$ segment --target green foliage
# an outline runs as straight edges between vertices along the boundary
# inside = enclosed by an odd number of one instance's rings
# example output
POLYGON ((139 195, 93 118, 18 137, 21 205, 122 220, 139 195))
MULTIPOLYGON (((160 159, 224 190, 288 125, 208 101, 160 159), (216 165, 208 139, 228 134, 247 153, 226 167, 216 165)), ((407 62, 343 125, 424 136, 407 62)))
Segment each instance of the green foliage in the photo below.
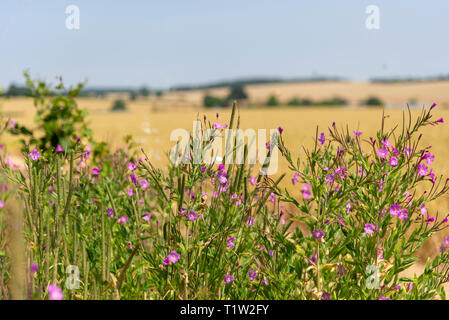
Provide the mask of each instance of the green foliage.
POLYGON ((21 136, 20 140, 23 146, 23 150, 27 150, 27 146, 36 145, 41 151, 52 150, 60 145, 66 150, 82 138, 90 138, 92 134, 85 119, 87 115, 87 110, 79 108, 75 99, 78 95, 83 86, 80 82, 77 86, 66 89, 63 84, 61 79, 59 79, 59 84, 54 87, 39 80, 32 80, 27 72, 25 72, 26 84, 34 100, 34 105, 36 109, 36 114, 34 120, 36 126, 32 129, 22 125, 15 123, 10 130, 10 134, 21 136))
MULTIPOLYGON (((415 122, 406 122, 403 127, 385 131, 383 123, 374 138, 364 139, 359 131, 340 130, 333 123, 327 137, 317 134, 314 148, 304 148, 301 159, 294 159, 284 143, 283 133, 273 136, 271 150, 263 150, 265 159, 262 166, 248 164, 248 145, 243 143, 243 164, 230 164, 225 161, 237 157, 237 147, 223 161, 224 165, 197 163, 192 157, 198 150, 203 155, 227 129, 238 129, 240 123, 234 103, 229 125, 203 121, 201 128, 204 139, 197 141, 191 137, 186 152, 182 153, 180 163, 171 162, 164 168, 156 168, 144 152, 138 152, 130 137, 126 137, 124 148, 111 153, 104 144, 96 144, 93 149, 80 141, 64 152, 46 152, 38 156, 38 149, 24 155, 25 169, 9 164, 4 151, 0 152, 0 183, 9 180, 9 189, 0 191, 0 201, 17 204, 23 214, 24 261, 35 264, 37 270, 24 279, 23 296, 32 299, 49 299, 49 284, 60 286, 65 299, 342 299, 445 299, 443 285, 449 281, 449 237, 445 240, 438 255, 428 261, 423 274, 408 279, 399 275, 414 264, 416 252, 426 240, 448 226, 447 222, 422 212, 427 204, 447 194, 449 185, 426 168, 426 174, 422 174, 422 164, 434 161, 427 147, 418 146, 421 129, 428 125, 437 125, 444 120, 433 121, 430 110, 424 110, 415 122), (276 146, 287 161, 295 182, 301 182, 302 196, 293 195, 279 186, 286 174, 275 178, 264 175, 262 169, 269 164, 276 146), (67 266, 76 266, 79 271, 79 288, 68 289, 67 266), (400 206, 400 213, 391 212, 395 205, 400 206), (426 186, 427 192, 418 192, 420 186, 426 186), (287 203, 297 209, 287 212, 287 203)), ((7 210, 0 206, 0 275, 7 289, 0 290, 0 298, 4 300, 10 287, 14 253, 3 251, 13 231, 4 222, 7 210)), ((38 83, 40 98, 47 85, 38 83)), ((10 126, 2 123, 0 129, 10 126)))
POLYGON ((203 101, 203 106, 207 108, 216 107, 222 107, 226 105, 225 99, 224 101, 223 99, 213 96, 209 95, 205 95, 203 101))
POLYGON ((377 97, 372 96, 366 99, 367 100, 362 101, 362 105, 370 106, 380 106, 384 105, 384 104, 381 99, 377 97))
POLYGON ((227 97, 226 101, 231 102, 235 100, 244 100, 248 98, 248 96, 243 86, 239 85, 235 85, 230 88, 230 92, 228 96, 227 97))
POLYGON ((141 87, 138 92, 139 95, 143 97, 147 97, 149 96, 151 92, 149 88, 148 90, 148 88, 144 86, 145 87, 141 87))
POLYGON ((126 111, 127 109, 125 101, 121 99, 118 99, 114 101, 112 106, 110 110, 114 112, 121 111, 126 111))
POLYGON ((129 100, 131 101, 135 101, 137 98, 137 93, 135 91, 131 91, 129 95, 129 100))
POLYGON ((23 86, 18 86, 14 84, 11 84, 8 88, 4 95, 8 97, 13 97, 22 96, 29 97, 32 95, 32 91, 29 87, 23 86))
POLYGON ((346 130, 339 130, 334 123, 330 129, 327 139, 323 133, 316 137, 315 148, 304 151, 305 158, 294 161, 281 136, 279 143, 281 152, 287 161, 297 180, 302 182, 302 199, 293 198, 286 189, 277 191, 284 201, 294 204, 300 212, 292 218, 304 222, 308 230, 308 235, 295 234, 294 240, 308 258, 312 267, 305 271, 316 287, 308 289, 307 297, 319 297, 325 294, 332 299, 426 299, 445 298, 442 284, 449 281, 447 273, 449 255, 443 244, 441 252, 426 268, 426 272, 413 279, 401 278, 399 273, 411 267, 416 260, 415 253, 432 235, 447 227, 447 220, 438 220, 427 213, 426 204, 448 193, 449 187, 448 182, 436 177, 426 165, 433 163, 433 155, 428 152, 429 147, 411 148, 418 145, 421 129, 426 126, 440 124, 442 120, 432 121, 431 109, 423 111, 416 121, 405 123, 403 128, 384 131, 383 119, 381 128, 378 132, 376 138, 364 139, 361 132, 350 133, 346 130), (427 191, 422 194, 417 186, 423 186, 427 191), (322 232, 322 236, 313 236, 318 231, 322 232))
POLYGON ((266 103, 267 106, 278 106, 279 104, 279 102, 275 95, 271 95, 268 99, 266 103))
POLYGON ((310 106, 314 103, 309 99, 300 99, 295 97, 288 101, 287 105, 292 106, 310 106))
POLYGON ((326 106, 343 106, 348 104, 348 102, 346 99, 338 97, 333 97, 335 98, 326 99, 316 103, 317 105, 326 106))

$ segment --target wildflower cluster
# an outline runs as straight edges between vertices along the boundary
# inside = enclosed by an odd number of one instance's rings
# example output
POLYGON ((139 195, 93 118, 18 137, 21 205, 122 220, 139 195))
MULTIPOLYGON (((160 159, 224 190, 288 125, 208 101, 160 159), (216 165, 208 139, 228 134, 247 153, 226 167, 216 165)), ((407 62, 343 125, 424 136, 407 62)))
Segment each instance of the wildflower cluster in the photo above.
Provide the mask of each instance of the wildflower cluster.
MULTIPOLYGON (((415 263, 417 250, 433 235, 448 226, 448 218, 430 210, 429 203, 448 192, 449 183, 433 171, 434 156, 429 147, 421 147, 419 130, 424 126, 442 124, 443 119, 432 121, 431 110, 424 110, 415 123, 407 122, 399 133, 394 129, 386 132, 383 125, 375 137, 365 137, 362 131, 339 130, 333 123, 327 133, 317 131, 314 149, 304 149, 304 158, 294 161, 283 140, 288 131, 278 127, 278 137, 267 144, 265 167, 270 161, 270 154, 278 148, 289 164, 291 171, 291 187, 298 191, 299 196, 279 187, 285 173, 272 180, 257 166, 247 164, 247 145, 241 164, 230 164, 224 160, 206 165, 191 160, 195 143, 191 137, 186 163, 170 164, 164 169, 157 169, 143 150, 138 151, 127 138, 125 148, 110 152, 97 153, 85 140, 77 139, 53 149, 41 150, 38 145, 26 148, 24 169, 14 164, 1 153, 0 219, 12 219, 13 223, 0 224, 0 248, 4 247, 10 226, 23 226, 24 260, 26 264, 26 285, 19 289, 23 297, 57 300, 62 299, 407 299, 445 298, 442 284, 448 282, 449 238, 445 238, 436 257, 428 262, 424 273, 414 278, 401 277, 401 273, 415 263), (76 266, 80 286, 73 288, 66 287, 68 266, 76 266), (379 271, 378 283, 367 286, 371 266, 379 271)), ((200 151, 208 150, 216 135, 227 129, 238 128, 239 120, 235 103, 229 123, 210 122, 203 118, 201 130, 211 130, 214 134, 200 143, 200 151)), ((9 257, 0 270, 1 279, 8 283, 10 271, 18 267, 9 257)), ((236 157, 235 151, 223 157, 236 157)))

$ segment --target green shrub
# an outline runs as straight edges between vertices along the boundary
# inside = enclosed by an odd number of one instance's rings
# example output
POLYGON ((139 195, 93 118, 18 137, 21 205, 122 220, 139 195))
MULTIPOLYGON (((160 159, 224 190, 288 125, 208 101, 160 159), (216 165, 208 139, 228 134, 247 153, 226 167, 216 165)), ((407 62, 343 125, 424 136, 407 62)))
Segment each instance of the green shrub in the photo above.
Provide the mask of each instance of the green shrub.
POLYGON ((309 99, 300 99, 295 97, 288 101, 287 105, 292 106, 309 106, 313 105, 313 102, 309 99))
POLYGON ((145 87, 141 87, 138 92, 139 95, 143 97, 147 97, 149 96, 151 92, 150 93, 150 89, 148 89, 148 88, 144 86, 145 87))
POLYGON ((111 106, 111 111, 115 112, 118 111, 126 111, 127 107, 126 108, 126 104, 122 99, 118 99, 114 101, 112 107, 111 106))
POLYGON ((204 107, 208 108, 215 107, 221 107, 225 106, 225 100, 222 99, 214 96, 209 95, 205 95, 203 101, 203 103, 204 107))
POLYGON ((4 95, 8 97, 23 96, 29 97, 32 96, 32 91, 30 87, 26 86, 18 86, 14 84, 11 84, 8 88, 4 95))
POLYGON ((36 126, 33 128, 23 126, 11 119, 12 126, 9 131, 11 134, 21 136, 22 150, 24 151, 31 145, 36 145, 41 151, 57 148, 59 144, 65 150, 82 138, 87 138, 92 139, 92 133, 85 119, 88 113, 86 109, 79 108, 75 99, 79 94, 83 86, 81 83, 74 87, 66 89, 63 84, 60 77, 59 84, 54 87, 39 80, 32 80, 26 71, 25 74, 27 90, 34 99, 34 105, 36 109, 36 115, 34 119, 36 126))
POLYGON ((248 97, 247 93, 245 91, 244 87, 240 85, 235 85, 230 88, 230 92, 227 98, 226 99, 227 102, 231 102, 235 100, 246 100, 248 97))
POLYGON ((129 94, 129 100, 131 101, 135 101, 137 98, 137 93, 135 91, 131 91, 129 94))
POLYGON ((371 96, 362 102, 363 105, 370 106, 380 106, 384 105, 384 104, 380 98, 373 96, 371 96))
POLYGON ((315 104, 325 106, 343 106, 348 104, 348 102, 346 99, 338 97, 333 97, 335 98, 327 99, 323 100, 315 104))
POLYGON ((278 106, 279 104, 279 102, 275 95, 271 95, 268 99, 266 103, 267 106, 278 106))

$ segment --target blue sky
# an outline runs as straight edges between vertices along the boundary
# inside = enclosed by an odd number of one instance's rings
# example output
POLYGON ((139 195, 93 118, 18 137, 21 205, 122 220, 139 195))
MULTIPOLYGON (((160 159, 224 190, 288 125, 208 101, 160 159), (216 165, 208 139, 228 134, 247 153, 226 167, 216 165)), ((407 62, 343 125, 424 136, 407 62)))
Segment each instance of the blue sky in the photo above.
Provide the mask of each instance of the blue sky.
POLYGON ((388 76, 424 76, 449 73, 449 1, 384 0, 380 1, 347 0, 343 1, 323 0, 304 1, 232 0, 149 1, 61 0, 1 0, 0 5, 0 86, 6 87, 10 82, 23 83, 23 69, 29 69, 33 75, 52 81, 61 74, 67 83, 73 83, 87 79, 90 86, 147 86, 161 88, 182 84, 196 84, 216 80, 258 76, 303 77, 314 75, 331 75, 356 80, 388 76), (365 7, 374 4, 380 8, 380 30, 365 29, 365 7), (65 26, 66 6, 76 4, 80 10, 80 30, 68 30, 65 26))

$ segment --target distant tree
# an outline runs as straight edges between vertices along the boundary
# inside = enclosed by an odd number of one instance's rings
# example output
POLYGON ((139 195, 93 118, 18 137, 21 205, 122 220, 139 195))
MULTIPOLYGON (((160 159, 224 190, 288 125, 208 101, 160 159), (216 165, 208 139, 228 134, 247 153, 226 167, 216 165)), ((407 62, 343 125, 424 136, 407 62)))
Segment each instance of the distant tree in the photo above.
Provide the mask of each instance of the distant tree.
POLYGON ((366 100, 362 102, 363 105, 370 106, 380 106, 384 105, 384 104, 380 98, 373 96, 370 97, 366 99, 366 100))
POLYGON ((222 107, 226 105, 226 101, 223 100, 223 99, 213 96, 209 95, 205 95, 203 101, 203 103, 204 107, 208 108, 215 107, 222 107))
POLYGON ((164 94, 165 93, 161 90, 157 90, 159 91, 156 91, 156 96, 158 97, 162 97, 164 94))
POLYGON ((16 84, 11 84, 8 89, 5 93, 6 96, 27 96, 27 97, 32 95, 32 91, 29 87, 25 87, 14 85, 16 84))
POLYGON ((290 99, 287 103, 287 105, 292 106, 300 106, 301 104, 301 100, 295 97, 295 98, 290 99))
POLYGON ((323 100, 322 101, 317 103, 318 105, 327 106, 343 106, 348 104, 348 102, 346 99, 338 97, 334 97, 334 98, 323 100))
POLYGON ((144 97, 148 97, 150 95, 150 91, 147 87, 143 86, 145 87, 141 87, 138 92, 139 95, 144 97))
POLYGON ((277 99, 275 95, 271 95, 267 101, 266 104, 268 106, 277 106, 279 105, 279 101, 277 99))
POLYGON ((135 91, 131 91, 129 94, 129 98, 131 101, 135 101, 137 98, 137 93, 135 91))
POLYGON ((309 99, 301 99, 294 97, 296 98, 293 98, 289 101, 288 101, 287 105, 292 106, 309 106, 313 104, 313 102, 309 99))
POLYGON ((227 100, 228 103, 232 102, 234 100, 244 100, 248 98, 248 96, 244 89, 244 87, 240 85, 235 85, 231 87, 230 92, 226 100, 227 100))
POLYGON ((116 111, 125 111, 127 109, 126 104, 123 100, 119 99, 115 100, 110 110, 115 112, 116 111))

